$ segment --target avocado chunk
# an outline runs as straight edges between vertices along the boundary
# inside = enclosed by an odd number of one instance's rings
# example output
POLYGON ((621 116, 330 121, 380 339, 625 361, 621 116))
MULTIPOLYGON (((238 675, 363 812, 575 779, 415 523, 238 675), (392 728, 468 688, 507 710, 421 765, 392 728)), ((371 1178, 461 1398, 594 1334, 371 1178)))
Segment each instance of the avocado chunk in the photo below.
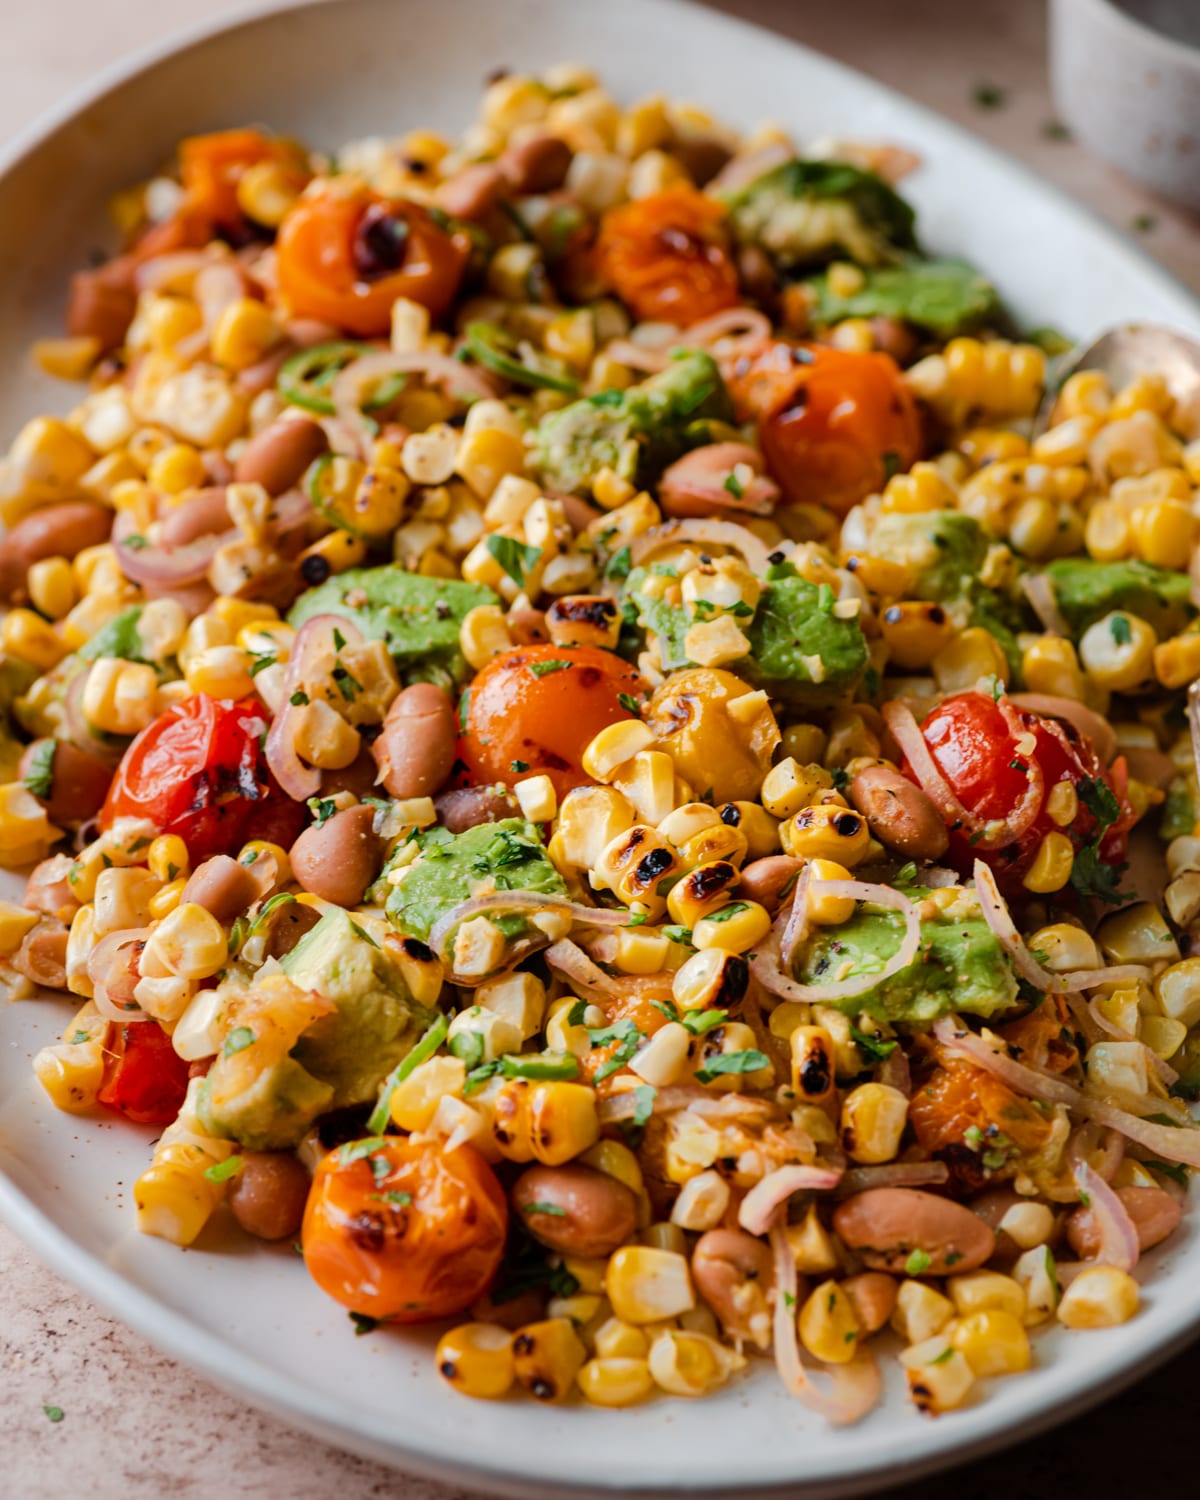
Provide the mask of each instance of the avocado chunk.
POLYGON ((962 512, 947 509, 918 513, 890 512, 879 516, 871 529, 869 551, 874 556, 885 557, 914 571, 913 597, 949 604, 965 597, 982 568, 990 541, 978 520, 962 512))
MULTIPOLYGON (((1018 987, 1008 955, 983 918, 973 894, 966 892, 951 908, 921 922, 921 944, 914 962, 859 996, 829 1003, 851 1017, 864 1013, 895 1025, 926 1027, 943 1015, 956 1011, 991 1019, 1019 1007, 1018 987)), ((905 925, 900 913, 861 905, 849 920, 840 926, 816 929, 801 948, 795 974, 801 983, 824 983, 882 971, 888 958, 900 947, 905 925)), ((919 890, 908 893, 918 902, 930 893, 919 890)))
POLYGON ((733 668, 754 685, 788 702, 809 707, 825 706, 852 693, 865 672, 868 660, 868 646, 857 618, 843 619, 832 613, 835 602, 831 588, 821 589, 797 575, 778 577, 767 584, 746 634, 751 646, 750 654, 733 668))
POLYGON ((923 260, 909 256, 902 265, 865 268, 863 285, 855 292, 843 296, 834 291, 826 274, 807 282, 814 299, 809 316, 819 328, 849 318, 888 317, 904 321, 944 338, 976 328, 1003 315, 996 289, 967 262, 956 259, 923 260))
POLYGON ((1190 580, 1186 574, 1160 568, 1136 559, 1112 562, 1075 558, 1050 561, 1044 570, 1052 586, 1059 612, 1072 635, 1077 639, 1093 624, 1115 610, 1125 611, 1145 619, 1162 638, 1182 632, 1196 611, 1190 601, 1190 580))
POLYGON ((367 639, 385 639, 403 684, 428 680, 449 689, 457 689, 472 675, 459 645, 460 626, 471 608, 498 602, 489 588, 461 581, 423 576, 387 565, 369 569, 351 569, 333 576, 300 596, 289 613, 288 622, 297 628, 314 616, 326 613, 341 615, 356 625, 367 639))
MULTIPOLYGON (((327 913, 280 963, 288 994, 316 993, 325 1012, 306 1025, 288 1051, 261 1068, 246 1068, 244 1058, 253 1055, 246 1049, 224 1049, 211 1068, 202 1094, 201 1121, 214 1135, 235 1140, 250 1149, 276 1149, 295 1145, 320 1113, 374 1101, 385 1077, 407 1054, 429 1025, 434 1013, 413 999, 395 963, 347 912, 335 908, 327 913)), ((256 1029, 245 1028, 248 1046, 254 1046, 256 1029)), ((271 1014, 269 998, 263 1007, 268 1023, 271 1014)))
POLYGON ((639 488, 651 483, 682 454, 711 440, 708 421, 732 422, 733 412, 715 360, 704 352, 678 354, 666 369, 626 391, 604 390, 543 417, 532 437, 531 461, 546 486, 559 492, 585 494, 601 469, 609 468, 639 488))
MULTIPOLYGON (((386 903, 388 918, 405 934, 425 942, 438 918, 469 898, 496 890, 564 894, 565 884, 543 849, 536 826, 517 817, 479 825, 454 836, 441 827, 419 836, 420 855, 408 868, 386 903)), ((495 919, 507 937, 520 936, 527 924, 515 914, 495 919)))
POLYGON ((793 159, 778 166, 728 197, 731 229, 739 243, 757 245, 785 272, 820 265, 836 259, 850 259, 866 267, 898 262, 904 252, 917 252, 914 209, 881 178, 842 161, 793 159))
MULTIPOLYGON (((626 602, 635 612, 637 625, 656 638, 662 670, 669 672, 691 665, 684 646, 684 637, 693 622, 686 608, 680 603, 674 603, 646 591, 646 583, 655 572, 655 568, 639 567, 631 571, 626 582, 624 597, 626 602)), ((642 647, 639 637, 638 650, 642 647)))

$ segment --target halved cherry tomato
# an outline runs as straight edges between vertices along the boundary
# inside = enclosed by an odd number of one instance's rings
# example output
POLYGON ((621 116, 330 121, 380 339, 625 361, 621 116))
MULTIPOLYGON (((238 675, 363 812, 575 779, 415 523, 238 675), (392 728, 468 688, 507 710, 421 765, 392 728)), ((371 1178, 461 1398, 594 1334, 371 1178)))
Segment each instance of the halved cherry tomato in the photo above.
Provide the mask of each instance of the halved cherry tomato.
POLYGON ((106 1056, 104 1081, 98 1095, 100 1103, 137 1123, 162 1124, 175 1120, 183 1103, 189 1079, 189 1064, 176 1053, 169 1038, 156 1021, 141 1021, 119 1024, 106 1056))
MULTIPOLYGON (((1115 796, 1119 813, 1099 845, 1103 863, 1117 865, 1125 858, 1128 831, 1137 818, 1125 795, 1127 777, 1123 759, 1106 769, 1089 741, 1072 725, 1025 711, 1017 711, 1021 724, 1033 737, 1031 756, 1041 768, 1045 786, 1043 803, 1031 825, 1012 842, 991 850, 981 849, 964 830, 951 830, 948 858, 959 870, 970 871, 976 858, 983 858, 992 866, 1002 887, 1017 888, 1029 869, 1046 834, 1057 829, 1068 834, 1077 850, 1095 836, 1096 819, 1082 802, 1073 824, 1063 829, 1050 817, 1045 805, 1054 787, 1065 780, 1077 789, 1086 780, 1099 781, 1115 796)), ((1020 750, 998 703, 989 695, 970 690, 947 698, 926 717, 921 729, 936 762, 957 800, 980 819, 1006 820, 1026 791, 1025 752, 1020 750)))
POLYGON ((200 693, 167 710, 135 738, 119 765, 100 816, 100 826, 107 829, 118 816, 146 818, 162 832, 180 835, 187 845, 194 865, 216 853, 236 851, 248 838, 262 837, 289 847, 305 822, 306 812, 277 786, 266 767, 260 741, 266 722, 263 708, 255 698, 229 703, 200 693))
POLYGON ((595 252, 599 274, 641 320, 658 320, 686 326, 740 302, 737 272, 727 247, 722 206, 690 186, 678 185, 607 211, 602 220, 595 252))
POLYGON ((1035 1103, 1017 1094, 1004 1081, 969 1060, 939 1052, 940 1065, 914 1089, 908 1116, 919 1146, 945 1160, 962 1186, 976 1190, 988 1182, 1013 1175, 1013 1153, 1034 1154, 1048 1143, 1055 1121, 1037 1109, 1035 1103), (988 1164, 982 1158, 990 1152, 988 1164))
POLYGON ((499 1266, 506 1241, 508 1213, 504 1191, 488 1163, 468 1145, 446 1153, 437 1142, 393 1136, 335 1147, 321 1162, 314 1176, 301 1231, 304 1259, 311 1276, 324 1291, 352 1311, 396 1323, 422 1322, 462 1312, 487 1290, 499 1266))
POLYGON ((253 128, 240 128, 185 138, 179 146, 182 184, 186 195, 185 208, 207 219, 212 228, 228 231, 241 229, 247 221, 238 203, 238 182, 248 167, 265 162, 273 162, 286 172, 299 192, 310 177, 302 151, 293 142, 269 136, 253 128))
POLYGON ((511 787, 527 775, 548 774, 559 795, 590 780, 582 768, 581 757, 591 739, 604 727, 630 715, 620 700, 621 694, 642 701, 649 689, 638 671, 612 652, 594 647, 565 648, 548 643, 515 648, 493 659, 472 682, 467 692, 465 731, 459 742, 459 754, 475 784, 505 783, 511 787))
POLYGON ((856 353, 823 346, 790 344, 779 340, 736 369, 728 384, 740 420, 757 419, 759 441, 769 470, 784 492, 784 503, 825 506, 841 515, 884 484, 890 472, 909 467, 921 452, 922 432, 917 406, 892 357, 882 353, 856 353))
POLYGON ((436 319, 450 309, 470 252, 465 235, 443 231, 425 209, 412 203, 387 199, 362 188, 302 198, 285 216, 277 241, 279 288, 294 315, 328 322, 361 337, 382 336, 389 330, 392 305, 401 297, 424 305, 436 319))

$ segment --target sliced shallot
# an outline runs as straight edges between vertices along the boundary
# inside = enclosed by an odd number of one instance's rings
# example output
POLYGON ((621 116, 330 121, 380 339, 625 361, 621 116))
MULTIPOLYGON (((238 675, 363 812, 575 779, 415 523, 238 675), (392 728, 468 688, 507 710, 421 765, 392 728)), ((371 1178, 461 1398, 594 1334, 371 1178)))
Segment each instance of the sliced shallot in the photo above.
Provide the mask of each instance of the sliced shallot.
POLYGON ((729 548, 740 553, 752 572, 760 575, 765 573, 768 563, 769 548, 762 541, 745 527, 734 522, 692 518, 668 522, 652 527, 633 540, 630 547, 631 565, 639 566, 656 551, 683 541, 729 548))
POLYGON ((757 1237, 768 1232, 780 1209, 794 1193, 830 1191, 837 1187, 843 1175, 842 1170, 803 1164, 788 1164, 767 1173, 746 1195, 739 1206, 738 1221, 741 1227, 757 1237))
POLYGON ((1093 1260, 1098 1263, 1111 1265, 1129 1273, 1138 1262, 1140 1248, 1137 1230, 1122 1200, 1105 1179, 1084 1160, 1074 1164, 1074 1176, 1080 1192, 1080 1199, 1090 1213, 1099 1235, 1099 1246, 1093 1260))

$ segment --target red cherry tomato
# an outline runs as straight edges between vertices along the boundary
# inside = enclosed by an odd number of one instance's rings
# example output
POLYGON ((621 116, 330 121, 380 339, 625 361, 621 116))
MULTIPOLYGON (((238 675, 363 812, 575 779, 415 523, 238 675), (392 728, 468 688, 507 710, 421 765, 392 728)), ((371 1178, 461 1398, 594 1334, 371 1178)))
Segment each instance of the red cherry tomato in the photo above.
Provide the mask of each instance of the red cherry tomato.
POLYGON ((474 784, 504 783, 511 786, 526 776, 548 774, 559 795, 590 780, 582 768, 581 757, 591 739, 607 725, 629 716, 629 708, 620 701, 623 694, 641 702, 649 689, 638 671, 612 652, 594 647, 566 648, 547 643, 515 648, 493 659, 475 678, 468 689, 464 733, 459 742, 459 753, 474 784))
POLYGON ((353 1311, 382 1320, 411 1324, 463 1312, 488 1289, 500 1264, 506 1240, 508 1213, 504 1192, 491 1166, 468 1145, 446 1153, 438 1142, 391 1136, 376 1142, 349 1143, 330 1152, 316 1169, 303 1222, 302 1241, 306 1267, 323 1291, 353 1311))
MULTIPOLYGON (((1118 864, 1125 858, 1128 831, 1136 817, 1125 796, 1127 777, 1123 759, 1106 770, 1090 742, 1071 725, 1024 711, 1017 711, 1021 725, 1035 737, 1031 756, 1039 765, 1046 785, 1042 804, 1032 823, 1011 843, 989 851, 981 848, 962 830, 951 830, 949 858, 959 869, 970 870, 976 858, 984 858, 993 868, 1001 884, 1016 888, 1031 866, 1045 834, 1058 830, 1067 833, 1078 851, 1095 836, 1096 820, 1083 801, 1072 825, 1061 829, 1045 808, 1054 786, 1066 781, 1077 789, 1086 780, 1100 781, 1115 795, 1120 813, 1101 841, 1100 856, 1106 864, 1118 864)), ((1024 796, 1028 782, 1020 767, 1024 757, 998 704, 989 695, 970 691, 949 697, 926 717, 921 730, 938 766, 959 803, 981 819, 1006 820, 1024 796)))
POLYGON ((104 1081, 98 1095, 100 1103, 137 1123, 162 1124, 174 1121, 183 1103, 189 1079, 189 1063, 176 1054, 170 1039, 155 1021, 143 1021, 118 1024, 106 1058, 104 1081))
POLYGON ((641 320, 663 320, 686 326, 739 303, 738 275, 727 247, 723 207, 689 185, 678 185, 607 211, 601 222, 595 255, 602 278, 641 320))
POLYGON ((260 742, 266 723, 265 711, 256 698, 230 702, 199 694, 166 711, 134 739, 121 762, 100 815, 100 826, 107 829, 118 816, 146 818, 162 832, 180 835, 186 843, 194 865, 216 853, 234 852, 249 838, 265 838, 289 847, 305 822, 305 810, 283 793, 268 772, 260 742))
POLYGON ((922 433, 918 408, 893 359, 884 353, 857 353, 826 347, 775 342, 733 376, 729 386, 740 420, 757 418, 760 443, 769 471, 783 489, 785 503, 822 505, 841 514, 884 484, 890 470, 908 468, 921 452, 922 433))

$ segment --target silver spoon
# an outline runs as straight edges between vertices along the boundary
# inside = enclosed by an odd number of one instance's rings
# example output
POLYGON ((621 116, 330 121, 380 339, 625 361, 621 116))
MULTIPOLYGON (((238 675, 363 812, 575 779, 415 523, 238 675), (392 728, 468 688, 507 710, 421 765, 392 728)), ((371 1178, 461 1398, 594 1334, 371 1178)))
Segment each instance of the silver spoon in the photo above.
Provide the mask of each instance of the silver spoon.
POLYGON ((1190 435, 1200 431, 1200 343, 1171 329, 1150 324, 1124 324, 1106 332, 1087 345, 1077 347, 1055 368, 1054 378, 1048 385, 1034 423, 1033 436, 1040 436, 1048 427, 1052 410, 1063 382, 1071 375, 1084 369, 1105 372, 1114 391, 1140 374, 1162 374, 1177 405, 1177 420, 1190 435))

